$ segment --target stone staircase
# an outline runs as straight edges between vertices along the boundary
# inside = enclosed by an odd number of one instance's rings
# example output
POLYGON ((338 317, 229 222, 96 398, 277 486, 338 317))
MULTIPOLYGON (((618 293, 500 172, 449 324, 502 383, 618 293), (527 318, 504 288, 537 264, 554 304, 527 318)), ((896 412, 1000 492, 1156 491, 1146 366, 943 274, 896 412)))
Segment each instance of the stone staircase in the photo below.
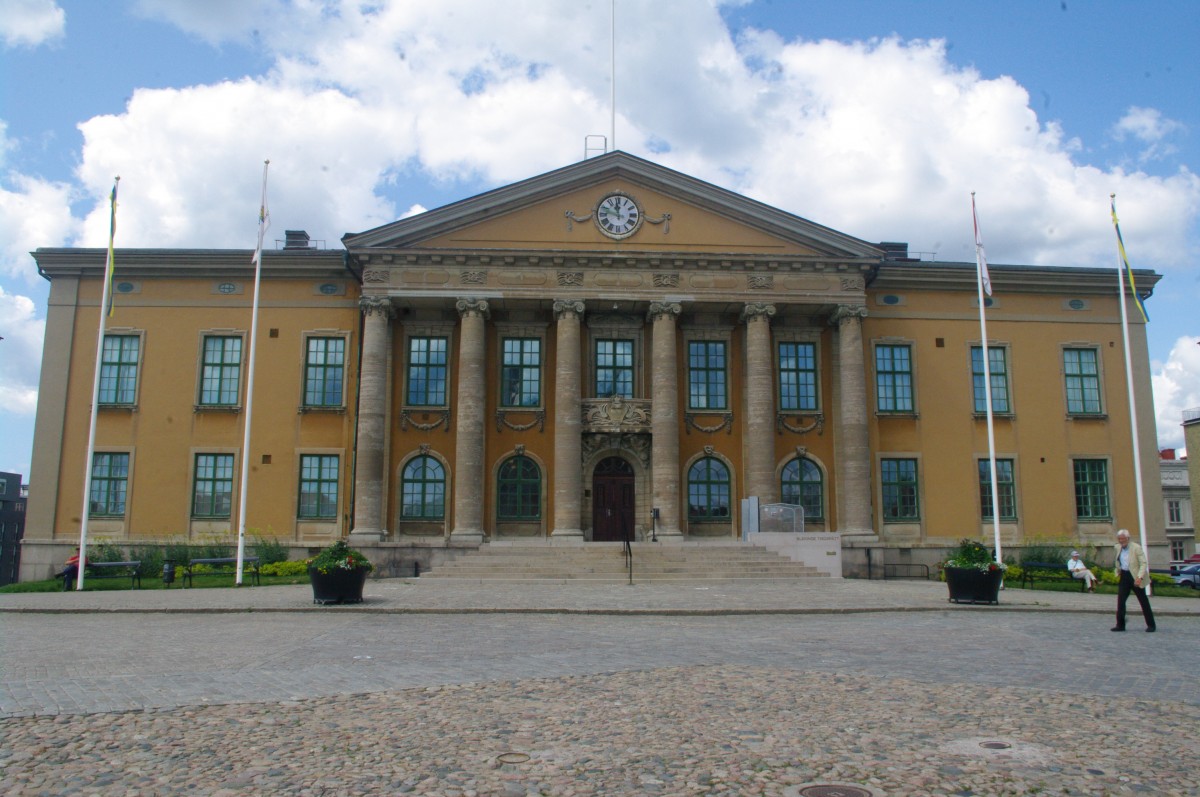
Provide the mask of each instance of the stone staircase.
MULTIPOLYGON (((524 543, 493 542, 422 574, 420 579, 457 579, 481 582, 625 583, 629 578, 621 543, 557 544, 545 541, 524 543)), ((672 583, 722 581, 787 580, 807 578, 827 578, 828 574, 763 548, 734 541, 675 543, 633 543, 633 579, 635 583, 672 583)))

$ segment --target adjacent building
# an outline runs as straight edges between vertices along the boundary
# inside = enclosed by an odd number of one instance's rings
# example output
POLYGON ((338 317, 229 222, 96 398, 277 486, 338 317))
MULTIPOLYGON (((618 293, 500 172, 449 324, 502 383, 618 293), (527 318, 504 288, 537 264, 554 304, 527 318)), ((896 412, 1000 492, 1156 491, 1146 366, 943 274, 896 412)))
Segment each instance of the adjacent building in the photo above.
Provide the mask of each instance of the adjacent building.
MULTIPOLYGON (((346 535, 375 554, 398 548, 441 556, 502 540, 590 542, 655 536, 661 543, 737 538, 740 498, 803 505, 808 530, 840 532, 849 572, 866 561, 937 561, 945 547, 966 536, 990 540, 996 511, 1005 547, 1042 539, 1108 545, 1118 527, 1138 528, 1134 467, 1145 475, 1151 556, 1166 558, 1145 326, 1136 320, 1129 328, 1142 458, 1134 463, 1116 276, 1114 270, 992 265, 987 342, 981 340, 975 263, 921 262, 900 243, 869 243, 628 154, 616 151, 375 229, 344 236, 342 250, 313 248, 302 233, 264 256, 250 447, 242 450, 253 274, 248 250, 117 250, 114 304, 102 347, 95 455, 85 463, 105 252, 97 249, 39 249, 33 257, 51 283, 23 574, 42 578, 79 535, 85 466, 91 472, 89 534, 136 542, 228 534, 238 515, 240 470, 248 467, 247 518, 252 531, 312 547, 346 535), (983 358, 990 364, 999 479, 992 496, 983 383, 983 358)), ((1138 270, 1137 290, 1148 297, 1160 276, 1138 270)))

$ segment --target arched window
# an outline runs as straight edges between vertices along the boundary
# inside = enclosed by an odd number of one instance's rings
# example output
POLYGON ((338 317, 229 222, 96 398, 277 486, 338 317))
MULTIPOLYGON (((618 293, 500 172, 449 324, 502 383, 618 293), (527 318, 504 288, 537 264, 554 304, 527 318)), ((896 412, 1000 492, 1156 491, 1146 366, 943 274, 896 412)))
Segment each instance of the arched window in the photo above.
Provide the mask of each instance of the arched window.
POLYGON ((413 519, 439 520, 444 518, 445 510, 445 471, 441 463, 433 457, 424 455, 413 458, 405 467, 402 476, 402 518, 413 519))
POLYGON ((697 521, 716 520, 724 521, 730 518, 730 480, 729 471, 725 464, 713 457, 706 457, 693 464, 688 472, 688 518, 697 521))
POLYGON ((795 458, 784 466, 781 476, 781 494, 783 503, 803 506, 806 520, 824 519, 822 472, 817 465, 807 458, 795 458))
POLYGON ((521 454, 510 458, 501 464, 498 475, 498 519, 502 521, 521 521, 540 519, 541 474, 537 464, 531 459, 521 454))

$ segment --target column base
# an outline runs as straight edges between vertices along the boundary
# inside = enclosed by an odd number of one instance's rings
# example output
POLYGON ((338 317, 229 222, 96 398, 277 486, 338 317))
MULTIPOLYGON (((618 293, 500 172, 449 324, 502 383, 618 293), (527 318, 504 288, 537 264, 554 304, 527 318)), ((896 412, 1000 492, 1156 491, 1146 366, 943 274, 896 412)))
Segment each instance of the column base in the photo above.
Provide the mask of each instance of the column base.
POLYGON ((449 539, 449 544, 453 547, 479 547, 483 542, 485 538, 485 533, 481 530, 476 529, 474 530, 455 530, 451 532, 449 539))
POLYGON ((554 529, 551 533, 550 537, 555 540, 568 541, 584 541, 584 535, 582 529, 554 529))
POLYGON ((353 529, 350 533, 348 542, 352 545, 357 544, 368 544, 381 542, 386 535, 384 531, 379 529, 353 529))

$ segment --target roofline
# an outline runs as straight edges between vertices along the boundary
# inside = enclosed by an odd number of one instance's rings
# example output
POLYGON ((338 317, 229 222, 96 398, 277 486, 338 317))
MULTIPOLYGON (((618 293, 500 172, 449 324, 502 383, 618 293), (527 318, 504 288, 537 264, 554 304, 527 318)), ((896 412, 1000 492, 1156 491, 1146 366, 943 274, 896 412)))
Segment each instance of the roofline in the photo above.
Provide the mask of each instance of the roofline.
MULTIPOLYGON (((1061 292, 1065 286, 1075 287, 1082 293, 1109 294, 1116 293, 1121 277, 1114 268, 1001 264, 987 263, 989 275, 994 290, 1014 292, 1061 292)), ((906 286, 929 288, 939 286, 954 290, 976 290, 977 264, 972 262, 886 261, 881 263, 877 274, 870 287, 876 289, 906 286)), ((1149 269, 1133 269, 1138 295, 1148 299, 1163 276, 1149 269)))

